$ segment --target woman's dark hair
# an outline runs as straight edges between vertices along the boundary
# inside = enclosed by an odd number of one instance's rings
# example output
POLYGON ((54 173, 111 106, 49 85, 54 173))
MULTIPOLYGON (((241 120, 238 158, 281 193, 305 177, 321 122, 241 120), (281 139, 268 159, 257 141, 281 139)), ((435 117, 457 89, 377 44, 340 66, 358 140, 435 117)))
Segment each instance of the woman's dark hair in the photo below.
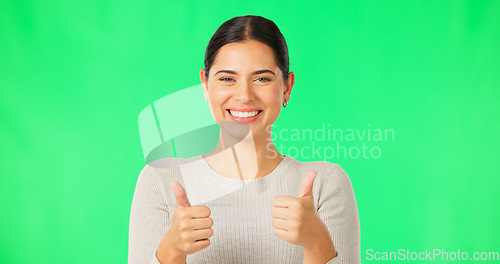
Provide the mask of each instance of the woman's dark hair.
POLYGON ((206 70, 205 74, 208 79, 209 71, 220 48, 226 44, 248 40, 257 40, 271 47, 274 53, 277 64, 283 74, 285 82, 288 80, 289 68, 289 60, 287 44, 282 34, 276 24, 270 20, 260 16, 250 15, 235 17, 225 22, 219 27, 210 40, 206 49, 204 65, 206 70))

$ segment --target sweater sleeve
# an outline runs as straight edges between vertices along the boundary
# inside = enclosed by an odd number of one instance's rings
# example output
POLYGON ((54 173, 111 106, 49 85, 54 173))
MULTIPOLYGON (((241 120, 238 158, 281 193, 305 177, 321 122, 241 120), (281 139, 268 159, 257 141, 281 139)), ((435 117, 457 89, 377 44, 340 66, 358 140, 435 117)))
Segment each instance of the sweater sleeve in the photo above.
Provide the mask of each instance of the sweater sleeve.
POLYGON ((160 184, 158 176, 154 167, 146 165, 140 173, 138 177, 133 197, 130 216, 129 229, 129 241, 128 264, 161 264, 156 257, 156 250, 171 221, 170 219, 163 189, 160 184))
POLYGON ((361 264, 360 247, 360 228, 358 211, 352 184, 346 172, 336 163, 331 170, 324 176, 321 183, 318 204, 318 213, 328 229, 338 256, 336 256, 325 264, 361 264))

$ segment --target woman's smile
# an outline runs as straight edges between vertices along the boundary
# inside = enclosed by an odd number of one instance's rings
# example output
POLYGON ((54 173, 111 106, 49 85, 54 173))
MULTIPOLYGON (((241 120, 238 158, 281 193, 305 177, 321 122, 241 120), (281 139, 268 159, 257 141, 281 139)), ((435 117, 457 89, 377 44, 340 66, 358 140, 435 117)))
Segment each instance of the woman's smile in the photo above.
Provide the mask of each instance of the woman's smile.
POLYGON ((230 108, 226 109, 227 114, 231 120, 239 122, 249 123, 253 122, 259 118, 261 116, 262 110, 261 110, 257 108, 230 108))

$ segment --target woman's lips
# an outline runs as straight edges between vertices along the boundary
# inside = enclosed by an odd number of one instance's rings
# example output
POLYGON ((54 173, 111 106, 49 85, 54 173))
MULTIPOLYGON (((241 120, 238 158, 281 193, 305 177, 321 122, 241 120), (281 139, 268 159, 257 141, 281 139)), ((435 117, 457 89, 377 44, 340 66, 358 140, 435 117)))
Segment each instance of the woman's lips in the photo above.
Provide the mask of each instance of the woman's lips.
POLYGON ((232 120, 238 122, 249 123, 253 122, 259 118, 262 112, 262 110, 256 109, 244 109, 244 111, 241 110, 237 108, 233 108, 235 109, 226 109, 227 114, 228 114, 231 119, 232 120), (258 112, 255 116, 249 117, 243 117, 233 116, 230 112, 230 111, 243 112, 252 113, 250 112, 258 111, 258 112))

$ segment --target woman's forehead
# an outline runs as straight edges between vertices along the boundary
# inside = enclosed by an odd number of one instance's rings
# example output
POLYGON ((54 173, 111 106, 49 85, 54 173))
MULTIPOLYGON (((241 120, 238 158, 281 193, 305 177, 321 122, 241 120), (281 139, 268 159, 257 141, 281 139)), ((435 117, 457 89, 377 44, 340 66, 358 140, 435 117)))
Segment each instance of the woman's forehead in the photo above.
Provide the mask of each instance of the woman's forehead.
POLYGON ((212 70, 221 69, 245 72, 247 71, 252 72, 256 70, 267 69, 276 72, 279 68, 276 63, 275 57, 272 49, 267 45, 254 40, 227 44, 220 48, 212 65, 212 70))

